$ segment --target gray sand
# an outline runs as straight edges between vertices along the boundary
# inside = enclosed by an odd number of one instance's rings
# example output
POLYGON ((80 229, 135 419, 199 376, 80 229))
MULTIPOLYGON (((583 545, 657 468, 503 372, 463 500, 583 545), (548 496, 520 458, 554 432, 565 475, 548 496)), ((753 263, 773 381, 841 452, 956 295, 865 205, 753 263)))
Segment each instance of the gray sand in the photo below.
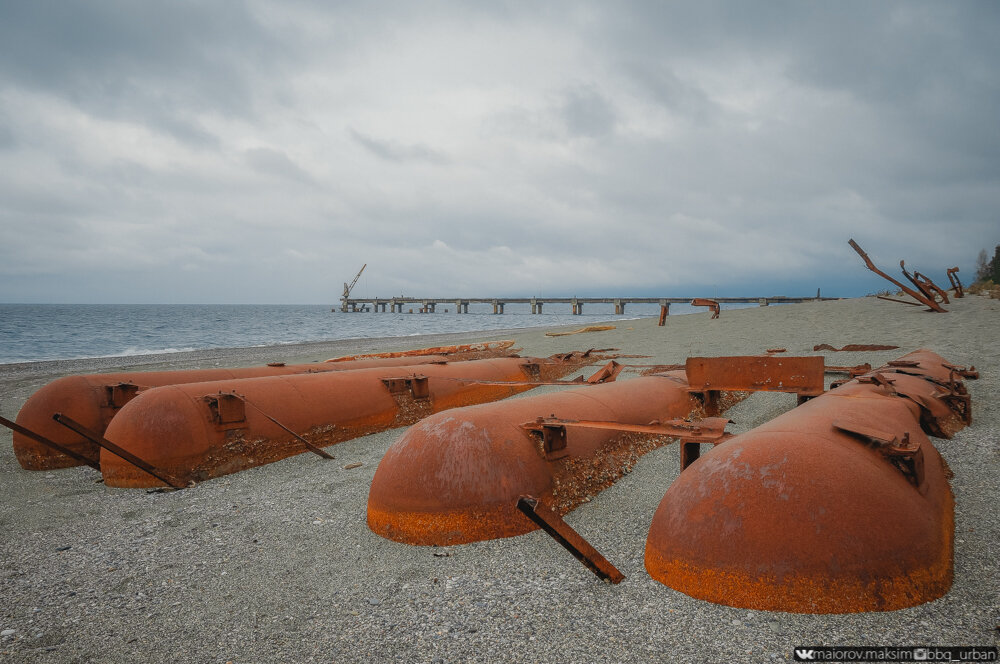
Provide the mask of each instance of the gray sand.
MULTIPOLYGON (((1000 351, 996 343, 1000 301, 968 296, 940 315, 871 298, 727 311, 716 321, 703 314, 671 317, 663 329, 652 318, 618 323, 613 331, 549 338, 542 328, 476 336, 448 335, 451 340, 514 338, 528 356, 597 346, 654 356, 637 362, 681 363, 689 355, 755 354, 780 346, 792 354, 812 354, 813 344, 882 343, 900 345, 897 351, 827 354, 828 364, 882 363, 920 347, 929 347, 957 364, 976 364, 982 379, 969 382, 975 423, 951 440, 934 440, 955 474, 956 518, 955 582, 949 594, 936 601, 903 611, 835 616, 786 614, 735 609, 693 599, 651 580, 642 566, 645 538, 654 510, 678 471, 677 446, 666 446, 642 458, 631 474, 567 516, 567 520, 628 577, 617 587, 602 583, 541 532, 510 539, 440 549, 402 545, 374 536, 364 523, 368 487, 381 456, 404 430, 368 436, 331 447, 335 462, 306 454, 199 485, 192 490, 158 494, 104 487, 89 467, 38 473, 21 470, 12 454, 8 430, 0 438, 0 660, 23 662, 226 662, 467 661, 478 662, 787 661, 799 644, 997 645, 998 608, 997 511, 1000 351)), ((0 413, 12 419, 31 391, 59 375, 133 367, 152 369, 249 365, 265 361, 310 362, 341 354, 404 345, 399 339, 189 353, 152 357, 0 366, 0 413)), ((728 412, 734 433, 747 430, 794 406, 793 395, 757 394, 728 412)), ((405 339, 405 347, 443 343, 439 338, 405 339)))

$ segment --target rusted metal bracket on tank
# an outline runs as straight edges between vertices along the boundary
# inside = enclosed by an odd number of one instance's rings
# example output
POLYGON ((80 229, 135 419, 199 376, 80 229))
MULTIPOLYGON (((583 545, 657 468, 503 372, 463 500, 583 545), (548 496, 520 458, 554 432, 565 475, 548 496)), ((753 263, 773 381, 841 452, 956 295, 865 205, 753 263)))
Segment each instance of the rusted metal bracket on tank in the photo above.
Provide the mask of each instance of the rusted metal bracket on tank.
POLYGON ((424 375, 412 374, 414 375, 395 378, 383 378, 382 382, 393 396, 399 395, 408 394, 415 400, 425 400, 430 398, 429 382, 428 377, 424 375))
POLYGON ((694 298, 691 302, 691 306, 704 306, 709 308, 712 312, 711 319, 719 319, 721 307, 717 301, 705 298, 694 298))
POLYGON ((548 534, 602 580, 615 584, 619 583, 625 578, 623 574, 571 527, 554 511, 543 505, 536 499, 530 496, 521 496, 517 502, 517 508, 529 519, 548 534))
POLYGON ((32 439, 44 445, 57 452, 65 455, 96 470, 101 471, 99 462, 76 452, 18 424, 0 416, 0 423, 13 431, 32 439))
POLYGON ((176 489, 188 488, 194 484, 186 484, 168 473, 155 467, 128 451, 109 441, 99 434, 89 429, 71 418, 60 413, 54 413, 53 419, 60 424, 74 431, 100 447, 114 454, 147 473, 176 489))
POLYGON ((923 451, 919 443, 911 442, 909 432, 905 432, 901 438, 866 425, 844 420, 833 420, 832 425, 837 429, 860 437, 875 443, 876 449, 882 454, 922 493, 926 493, 923 451))
POLYGON ((959 269, 958 266, 947 269, 946 273, 951 284, 956 298, 964 298, 964 290, 958 275, 959 269))
POLYGON ((140 390, 139 386, 130 382, 122 382, 112 385, 106 385, 105 388, 108 406, 113 409, 120 409, 136 396, 137 396, 140 390))
POLYGON ((926 306, 932 311, 943 312, 947 311, 934 300, 904 285, 877 268, 871 259, 853 239, 849 239, 849 244, 862 258, 867 268, 894 284, 907 294, 926 306))

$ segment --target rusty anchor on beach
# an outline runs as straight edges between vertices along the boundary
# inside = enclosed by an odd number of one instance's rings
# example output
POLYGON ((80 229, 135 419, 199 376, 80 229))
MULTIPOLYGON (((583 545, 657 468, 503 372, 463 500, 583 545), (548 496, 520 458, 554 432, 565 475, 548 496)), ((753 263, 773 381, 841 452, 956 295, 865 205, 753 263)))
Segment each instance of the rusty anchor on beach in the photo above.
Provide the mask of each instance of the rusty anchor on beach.
MULTIPOLYGON (((880 299, 910 304, 921 304, 928 307, 929 310, 937 312, 946 312, 946 310, 930 295, 922 291, 918 292, 906 286, 879 269, 870 258, 854 240, 850 239, 849 244, 860 256, 868 269, 894 284, 902 291, 917 301, 917 303, 912 303, 883 296, 879 296, 880 299)), ((904 267, 904 274, 913 282, 912 276, 907 274, 904 267)), ((921 287, 914 282, 920 289, 921 287)))
POLYGON ((947 269, 946 274, 952 286, 953 291, 956 298, 964 298, 964 290, 959 277, 958 276, 959 269, 958 266, 947 269))
POLYGON ((971 422, 970 399, 960 379, 976 377, 975 370, 952 365, 928 350, 919 350, 847 382, 754 429, 719 444, 681 473, 665 494, 653 518, 646 544, 645 565, 650 577, 695 598, 742 608, 807 613, 839 613, 894 610, 927 602, 945 594, 952 583, 954 511, 946 466, 927 435, 948 437, 971 422))
POLYGON ((295 365, 273 362, 265 366, 231 369, 203 369, 153 372, 130 372, 66 376, 53 381, 36 391, 23 405, 16 419, 17 428, 13 428, 13 447, 20 466, 29 470, 48 470, 95 462, 99 456, 99 446, 79 433, 58 425, 51 417, 59 412, 102 436, 117 412, 139 394, 147 389, 177 384, 310 373, 327 372, 391 366, 407 366, 492 357, 502 357, 509 354, 514 342, 509 340, 390 353, 351 356, 322 363, 295 365))

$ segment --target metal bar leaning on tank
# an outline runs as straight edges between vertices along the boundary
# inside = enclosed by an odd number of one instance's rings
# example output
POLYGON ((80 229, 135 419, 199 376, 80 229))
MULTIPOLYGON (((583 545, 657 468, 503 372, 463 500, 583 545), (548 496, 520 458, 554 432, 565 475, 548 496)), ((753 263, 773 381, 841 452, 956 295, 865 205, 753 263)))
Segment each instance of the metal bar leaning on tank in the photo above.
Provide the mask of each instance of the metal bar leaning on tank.
POLYGON ((233 395, 238 397, 246 404, 251 406, 267 419, 300 441, 308 450, 325 459, 331 460, 335 457, 319 447, 312 444, 303 437, 290 429, 265 412, 259 407, 245 398, 240 396, 233 392, 233 395))
POLYGON ((30 430, 0 416, 0 423, 13 431, 25 436, 75 460, 87 465, 96 470, 101 471, 99 462, 76 452, 30 430))
POLYGON ((90 440, 102 448, 116 455, 174 488, 179 489, 188 488, 190 485, 184 483, 164 471, 158 469, 140 458, 116 445, 72 419, 59 413, 55 413, 52 418, 57 422, 90 440))

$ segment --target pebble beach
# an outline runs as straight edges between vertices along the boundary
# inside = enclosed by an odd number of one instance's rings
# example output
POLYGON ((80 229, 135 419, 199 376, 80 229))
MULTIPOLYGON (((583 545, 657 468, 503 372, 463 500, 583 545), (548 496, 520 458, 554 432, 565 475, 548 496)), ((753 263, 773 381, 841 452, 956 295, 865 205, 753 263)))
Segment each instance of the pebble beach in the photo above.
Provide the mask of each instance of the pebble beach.
MULTIPOLYGON (((954 586, 942 599, 885 614, 808 615, 738 609, 693 599, 652 580, 643 567, 645 540, 654 511, 679 470, 677 445, 667 445, 643 456, 628 475, 567 515, 565 520, 626 575, 619 585, 604 584, 543 532, 446 548, 408 546, 375 536, 365 524, 368 489, 381 457, 406 429, 396 429, 330 446, 331 462, 307 453, 169 494, 105 487, 96 471, 83 467, 46 472, 22 471, 13 454, 10 430, 0 429, 0 662, 233 662, 791 662, 795 645, 998 645, 1000 621, 1000 521, 996 507, 1000 450, 1000 300, 966 295, 941 315, 871 297, 730 310, 714 321, 705 313, 669 317, 662 328, 653 317, 613 323, 615 329, 557 337, 545 336, 552 328, 203 351, 157 355, 0 365, 0 414, 12 420, 31 393, 55 378, 75 373, 250 366, 267 362, 308 363, 342 355, 511 338, 524 356, 543 356, 595 347, 648 357, 628 361, 649 364, 683 363, 688 356, 745 355, 783 347, 789 355, 824 355, 828 365, 882 364, 918 348, 929 348, 957 365, 976 365, 981 379, 968 381, 974 422, 950 440, 932 439, 953 472, 956 517, 954 586), (870 352, 813 352, 817 344, 896 344, 897 350, 870 352)), ((756 393, 727 412, 733 434, 749 430, 796 406, 794 394, 756 393)))

